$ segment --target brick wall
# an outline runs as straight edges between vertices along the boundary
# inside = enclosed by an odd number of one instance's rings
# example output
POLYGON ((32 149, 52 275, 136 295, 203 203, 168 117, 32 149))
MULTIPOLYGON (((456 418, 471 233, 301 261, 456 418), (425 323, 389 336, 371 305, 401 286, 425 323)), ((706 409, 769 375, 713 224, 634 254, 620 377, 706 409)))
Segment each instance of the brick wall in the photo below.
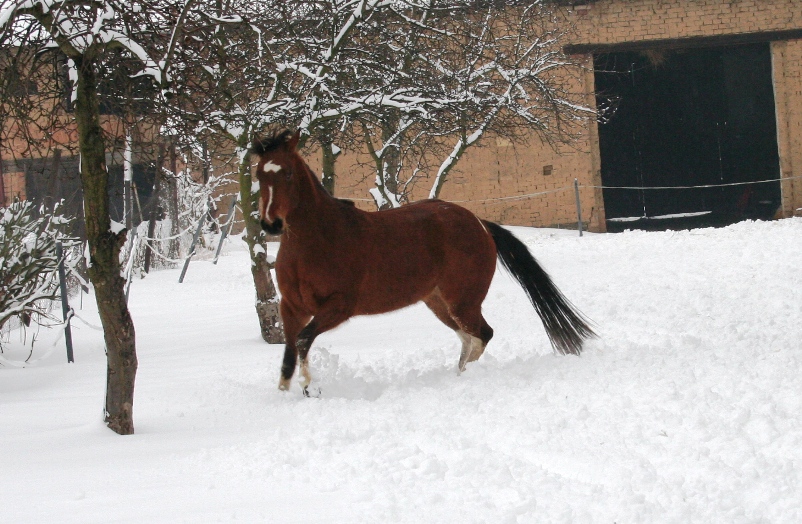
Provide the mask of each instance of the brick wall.
POLYGON ((10 204, 17 198, 24 201, 27 197, 26 195, 25 178, 24 173, 19 172, 3 173, 3 185, 5 200, 5 204, 10 204))
MULTIPOLYGON (((484 218, 510 225, 576 227, 577 218, 574 177, 583 185, 593 185, 590 146, 590 140, 587 131, 573 151, 566 147, 558 152, 534 139, 531 145, 514 145, 505 140, 487 136, 482 146, 469 149, 449 175, 440 195, 442 199, 457 202, 484 218)), ((374 175, 369 169, 358 165, 355 158, 346 155, 337 162, 336 197, 354 199, 361 209, 376 209, 368 192, 373 186, 374 175)), ((583 222, 598 229, 603 222, 603 210, 597 207, 594 190, 582 188, 580 192, 583 212, 583 222)), ((433 177, 423 173, 412 188, 411 200, 426 199, 433 184, 433 177)), ((315 157, 308 157, 309 164, 316 173, 320 173, 319 160, 315 157)))
MULTIPOLYGON (((441 196, 446 199, 458 201, 484 218, 512 225, 557 226, 576 227, 576 207, 572 185, 575 177, 584 186, 600 186, 600 163, 596 122, 587 121, 580 139, 573 148, 563 148, 557 152, 533 139, 529 146, 512 146, 489 137, 482 147, 468 151, 444 187, 441 196), (546 195, 515 200, 501 198, 526 195, 553 190, 560 190, 546 195), (544 175, 544 166, 552 166, 550 175, 544 175)), ((568 44, 597 45, 672 39, 715 37, 763 32, 787 32, 802 29, 802 0, 601 0, 566 10, 566 23, 576 27, 568 44)), ((772 45, 782 174, 786 177, 802 175, 802 39, 772 45)), ((354 166, 354 159, 346 156, 338 161, 338 195, 344 197, 366 199, 373 180, 369 170, 354 166)), ((601 190, 581 189, 583 220, 589 223, 592 230, 604 230, 604 208, 601 190)), ((802 213, 802 180, 783 183, 783 211, 786 216, 802 213)), ((593 73, 587 70, 577 74, 568 89, 584 94, 587 106, 595 107, 593 73)), ((415 186, 414 199, 425 198, 432 182, 424 178, 415 186)), ((576 56, 586 67, 592 65, 592 55, 576 56)), ((358 201, 358 205, 367 209, 371 207, 368 201, 358 201)), ((319 173, 319 164, 311 158, 313 166, 319 173)))
POLYGON ((645 40, 669 39, 799 29, 802 25, 802 3, 797 0, 602 0, 598 2, 576 8, 570 17, 577 27, 576 42, 603 44, 645 40))
MULTIPOLYGON (((441 193, 442 198, 459 202, 484 218, 511 225, 576 227, 576 207, 573 186, 574 179, 579 180, 583 220, 595 231, 605 230, 605 216, 601 191, 590 187, 601 185, 598 134, 595 120, 590 119, 581 126, 579 140, 571 147, 562 147, 556 151, 533 136, 528 145, 514 145, 487 135, 481 146, 469 149, 451 174, 441 193)), ((751 34, 762 32, 800 32, 795 38, 802 38, 802 0, 601 0, 565 10, 565 25, 575 28, 567 44, 585 46, 751 34)), ((783 214, 802 214, 802 180, 791 179, 802 174, 802 41, 787 36, 772 44, 778 135, 782 175, 790 180, 783 183, 783 214)), ((337 163, 337 195, 354 199, 361 208, 372 209, 368 191, 373 185, 373 177, 367 159, 345 155, 337 163)), ((570 76, 567 89, 582 96, 587 107, 595 107, 592 55, 574 56, 585 68, 570 76)), ((3 178, 6 197, 26 191, 18 175, 6 173, 3 178)), ((424 172, 412 190, 413 199, 426 198, 433 182, 424 172)), ((311 165, 319 173, 319 160, 313 153, 306 153, 311 165)), ((64 136, 56 140, 70 142, 74 137, 64 136)))
MULTIPOLYGON (((470 147, 449 175, 440 195, 443 199, 458 202, 483 218, 510 225, 576 227, 577 219, 574 178, 583 186, 599 185, 598 165, 594 156, 598 149, 595 121, 585 122, 577 131, 581 137, 576 143, 556 149, 541 142, 534 133, 528 145, 517 145, 487 134, 478 146, 470 147), (531 197, 534 193, 548 193, 531 197)), ((374 185, 374 176, 368 158, 345 154, 337 162, 337 197, 354 199, 362 209, 375 209, 368 192, 374 185)), ((595 230, 601 230, 604 226, 603 206, 597 192, 588 187, 580 190, 583 223, 595 230)), ((577 71, 570 90, 582 94, 584 104, 595 107, 592 71, 577 71)), ((412 200, 426 199, 433 184, 434 167, 431 173, 422 173, 413 187, 412 200)), ((313 170, 320 174, 320 159, 306 152, 306 158, 313 170)), ((591 63, 580 57, 587 67, 591 63)))

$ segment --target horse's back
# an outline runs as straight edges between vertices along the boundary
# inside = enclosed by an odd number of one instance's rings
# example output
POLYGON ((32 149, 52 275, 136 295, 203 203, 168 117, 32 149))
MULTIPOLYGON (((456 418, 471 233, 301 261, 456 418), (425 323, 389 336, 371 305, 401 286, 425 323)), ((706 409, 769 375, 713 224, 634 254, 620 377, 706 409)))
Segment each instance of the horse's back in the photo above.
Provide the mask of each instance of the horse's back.
POLYGON ((462 255, 469 256, 478 249, 485 248, 495 249, 491 237, 479 218, 468 210, 455 204, 439 200, 425 200, 390 210, 365 213, 370 223, 369 229, 373 241, 387 249, 393 250, 395 245, 402 250, 426 251, 433 256, 445 256, 449 252, 457 250, 462 255))
POLYGON ((482 223, 474 214, 458 205, 438 200, 426 200, 392 210, 364 213, 368 238, 363 241, 366 245, 365 273, 360 290, 360 298, 357 314, 381 313, 409 305, 424 299, 436 290, 455 295, 467 290, 484 298, 495 270, 495 244, 482 223))

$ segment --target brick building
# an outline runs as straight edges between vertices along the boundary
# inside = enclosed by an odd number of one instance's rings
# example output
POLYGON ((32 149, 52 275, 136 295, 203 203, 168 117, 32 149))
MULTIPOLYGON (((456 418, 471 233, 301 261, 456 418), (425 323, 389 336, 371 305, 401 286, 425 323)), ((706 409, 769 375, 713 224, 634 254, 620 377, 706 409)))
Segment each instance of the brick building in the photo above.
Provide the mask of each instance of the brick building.
MULTIPOLYGON (((509 225, 576 227, 575 178, 579 183, 583 220, 592 231, 603 231, 635 226, 649 227, 649 221, 621 222, 627 218, 685 215, 676 224, 682 226, 721 224, 742 219, 802 215, 802 162, 802 3, 798 0, 558 0, 571 33, 564 48, 582 67, 569 76, 572 92, 579 93, 587 106, 600 109, 602 118, 586 121, 577 143, 555 149, 534 139, 527 147, 486 136, 482 146, 468 150, 444 186, 440 197, 461 203, 483 217, 509 225), (639 189, 678 186, 716 186, 699 189, 639 189)), ((374 176, 346 155, 337 162, 337 196, 355 199, 360 207, 373 208, 368 199, 374 176)), ((43 172, 55 165, 51 160, 18 162, 5 160, 2 165, 5 197, 33 191, 31 172, 43 172)), ((425 198, 431 185, 424 180, 413 188, 413 200, 425 198)), ((77 171, 67 159, 56 169, 77 171)))
MULTIPOLYGON (((441 198, 459 201, 483 217, 511 225, 576 227, 575 178, 582 187, 580 191, 584 222, 594 231, 620 228, 622 223, 609 218, 685 216, 677 221, 682 226, 721 224, 746 218, 802 215, 802 178, 802 144, 802 3, 797 0, 579 0, 566 3, 565 22, 574 29, 564 49, 585 67, 573 76, 574 91, 583 94, 587 105, 603 110, 599 122, 588 120, 578 143, 555 150, 546 145, 517 146, 487 137, 484 147, 469 150, 443 188, 441 198), (641 187, 694 186, 723 186, 698 189, 637 190, 641 187), (637 189, 603 189, 599 186, 628 187, 637 189)), ((373 178, 343 160, 338 161, 338 195, 344 197, 365 198, 373 178)), ((413 198, 425 198, 428 186, 423 182, 414 189, 413 198)))

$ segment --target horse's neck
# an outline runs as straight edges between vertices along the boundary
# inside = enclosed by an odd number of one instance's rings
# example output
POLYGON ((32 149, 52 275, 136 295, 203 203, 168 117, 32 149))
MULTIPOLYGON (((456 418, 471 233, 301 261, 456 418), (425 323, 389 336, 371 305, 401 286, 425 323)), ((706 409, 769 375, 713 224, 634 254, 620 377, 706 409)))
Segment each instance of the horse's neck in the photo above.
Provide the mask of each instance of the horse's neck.
POLYGON ((331 205, 333 197, 326 191, 321 182, 314 173, 304 161, 299 159, 301 167, 306 176, 302 189, 301 199, 311 203, 316 207, 331 205))
POLYGON ((331 199, 331 195, 326 191, 318 177, 302 159, 298 159, 306 175, 307 181, 310 187, 309 190, 314 192, 316 196, 321 197, 325 200, 331 199))
POLYGON ((300 204, 296 210, 298 216, 294 217, 297 221, 302 221, 307 224, 319 228, 326 228, 333 225, 332 218, 332 214, 337 211, 336 200, 325 189, 319 179, 305 163, 301 161, 306 177, 301 187, 300 204))

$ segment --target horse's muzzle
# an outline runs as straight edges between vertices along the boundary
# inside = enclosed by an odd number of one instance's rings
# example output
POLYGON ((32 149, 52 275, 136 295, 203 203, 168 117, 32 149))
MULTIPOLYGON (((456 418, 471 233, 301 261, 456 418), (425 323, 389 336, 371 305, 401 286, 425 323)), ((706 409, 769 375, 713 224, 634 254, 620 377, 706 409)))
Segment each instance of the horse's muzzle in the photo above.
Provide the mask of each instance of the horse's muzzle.
POLYGON ((277 217, 271 224, 264 220, 261 221, 261 225, 262 229, 270 235, 281 235, 283 232, 283 220, 277 217))

